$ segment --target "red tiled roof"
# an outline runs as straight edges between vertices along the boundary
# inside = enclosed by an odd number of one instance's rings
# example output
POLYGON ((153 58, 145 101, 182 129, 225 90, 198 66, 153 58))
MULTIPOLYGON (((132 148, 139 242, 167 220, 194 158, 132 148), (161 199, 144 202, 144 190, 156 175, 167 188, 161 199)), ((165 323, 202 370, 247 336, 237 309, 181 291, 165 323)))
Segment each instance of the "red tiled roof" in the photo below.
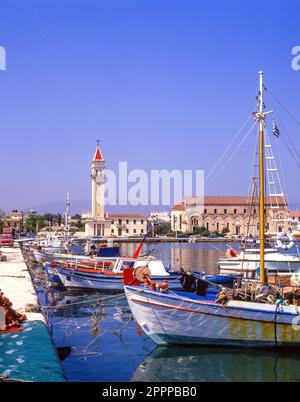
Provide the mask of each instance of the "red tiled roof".
MULTIPOLYGON (((251 198, 247 196, 205 196, 204 199, 204 204, 207 205, 244 205, 249 204, 250 201, 251 203, 251 198)), ((285 205, 286 203, 284 197, 266 197, 265 201, 266 205, 270 205, 272 204, 276 205, 278 201, 279 206, 280 205, 285 205)))
POLYGON ((97 146, 93 160, 103 161, 104 160, 100 149, 99 146, 97 146))
POLYGON ((110 218, 139 218, 146 219, 148 218, 144 215, 140 214, 113 214, 109 213, 106 215, 110 218))
POLYGON ((177 204, 173 206, 172 211, 185 211, 185 205, 183 204, 177 204))
POLYGON ((290 217, 299 217, 300 219, 300 211, 290 211, 289 214, 290 217))
MULTIPOLYGON (((251 200, 248 196, 204 196, 204 206, 239 206, 248 205, 251 200)), ((266 205, 277 205, 284 206, 286 205, 286 201, 284 197, 266 197, 266 205)), ((173 205, 172 211, 184 211, 185 207, 184 203, 180 204, 173 205)), ((191 205, 193 203, 193 199, 199 202, 199 198, 195 197, 188 197, 188 205, 191 205)), ((256 204, 259 199, 256 200, 256 204)))

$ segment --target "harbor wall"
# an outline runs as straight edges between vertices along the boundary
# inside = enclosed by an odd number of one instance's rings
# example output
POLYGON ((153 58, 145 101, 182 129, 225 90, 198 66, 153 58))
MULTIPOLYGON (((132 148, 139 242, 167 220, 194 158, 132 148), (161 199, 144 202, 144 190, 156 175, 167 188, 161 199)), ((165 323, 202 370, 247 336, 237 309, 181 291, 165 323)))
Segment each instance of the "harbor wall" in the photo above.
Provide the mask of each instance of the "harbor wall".
POLYGON ((20 381, 64 381, 65 377, 55 348, 52 341, 44 315, 41 313, 29 313, 25 312, 27 305, 37 306, 39 304, 38 299, 29 270, 26 265, 20 247, 16 248, 0 248, 0 253, 6 257, 6 261, 0 261, 0 288, 4 295, 9 298, 12 303, 15 310, 26 314, 27 320, 22 324, 20 332, 9 333, 5 332, 0 332, 0 375, 4 376, 8 379, 14 379, 20 381))

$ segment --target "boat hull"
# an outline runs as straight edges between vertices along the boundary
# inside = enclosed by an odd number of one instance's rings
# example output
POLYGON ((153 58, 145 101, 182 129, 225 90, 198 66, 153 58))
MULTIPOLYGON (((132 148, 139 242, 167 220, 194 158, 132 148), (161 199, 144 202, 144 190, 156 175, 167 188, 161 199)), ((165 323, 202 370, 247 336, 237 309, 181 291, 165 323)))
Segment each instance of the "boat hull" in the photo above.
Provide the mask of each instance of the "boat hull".
MULTIPOLYGON (((124 291, 124 287, 123 274, 119 275, 107 274, 91 274, 74 270, 61 269, 56 271, 56 273, 60 279, 62 283, 66 288, 70 288, 98 290, 100 291, 105 290, 111 290, 124 291)), ((170 289, 181 289, 180 279, 180 275, 167 275, 165 276, 152 276, 152 280, 158 283, 168 280, 170 289)))
MULTIPOLYGON (((226 275, 238 273, 243 273, 245 277, 252 277, 255 273, 259 266, 259 261, 249 261, 245 260, 242 262, 237 259, 232 259, 228 260, 224 259, 225 260, 220 260, 218 265, 220 273, 226 275)), ((265 269, 270 271, 281 272, 295 272, 300 270, 300 261, 281 262, 275 261, 269 261, 265 260, 265 269)))
POLYGON ((221 345, 245 347, 291 347, 300 346, 300 331, 295 330, 292 324, 300 312, 299 308, 292 306, 287 309, 285 313, 276 312, 274 305, 269 312, 265 306, 257 303, 244 303, 248 308, 238 308, 238 303, 233 307, 224 308, 220 305, 213 302, 202 302, 173 297, 164 296, 126 286, 125 291, 130 308, 137 322, 146 334, 158 345, 174 344, 183 345, 221 345))

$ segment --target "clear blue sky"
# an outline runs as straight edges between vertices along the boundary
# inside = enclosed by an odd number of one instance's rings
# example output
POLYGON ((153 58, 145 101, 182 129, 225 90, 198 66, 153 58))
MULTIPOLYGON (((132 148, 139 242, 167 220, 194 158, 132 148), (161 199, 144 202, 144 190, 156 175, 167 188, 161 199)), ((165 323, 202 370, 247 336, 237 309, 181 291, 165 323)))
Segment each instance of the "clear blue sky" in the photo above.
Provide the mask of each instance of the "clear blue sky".
MULTIPOLYGON (((151 169, 203 169, 209 171, 255 104, 259 70, 264 69, 266 76, 266 83, 300 121, 300 73, 291 69, 291 48, 300 44, 300 0, 244 0, 212 0, 208 1, 172 0, 0 0, 0 45, 5 47, 7 52, 7 72, 0 71, 1 186, 0 191, 0 209, 22 208, 56 200, 63 200, 69 188, 73 199, 90 198, 90 161, 97 137, 101 138, 101 148, 109 168, 116 169, 118 161, 128 160, 130 168, 151 169)), ((247 194, 250 162, 252 155, 253 140, 248 140, 223 173, 217 177, 209 189, 209 194, 247 194)), ((288 194, 291 201, 300 201, 299 171, 282 144, 282 156, 286 163, 288 194)), ((300 129, 280 111, 290 135, 300 151, 300 129)))

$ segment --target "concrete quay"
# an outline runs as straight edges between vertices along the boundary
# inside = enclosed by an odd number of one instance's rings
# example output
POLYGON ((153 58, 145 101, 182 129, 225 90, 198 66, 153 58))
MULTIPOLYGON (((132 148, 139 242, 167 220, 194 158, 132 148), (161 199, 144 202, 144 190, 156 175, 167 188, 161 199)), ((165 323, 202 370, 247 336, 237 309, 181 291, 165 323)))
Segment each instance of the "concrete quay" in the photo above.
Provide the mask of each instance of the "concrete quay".
MULTIPOLYGON (((20 332, 9 333, 0 331, 0 376, 3 376, 10 380, 27 381, 32 381, 36 382, 45 381, 65 381, 64 373, 61 367, 57 353, 52 341, 45 319, 42 313, 25 313, 28 319, 22 324, 20 332)), ((35 306, 39 304, 37 295, 32 282, 31 276, 25 263, 21 250, 18 248, 0 248, 1 254, 6 256, 6 261, 0 262, 0 288, 4 295, 9 298, 12 303, 15 310, 21 312, 25 312, 26 305, 30 304, 35 306)))

